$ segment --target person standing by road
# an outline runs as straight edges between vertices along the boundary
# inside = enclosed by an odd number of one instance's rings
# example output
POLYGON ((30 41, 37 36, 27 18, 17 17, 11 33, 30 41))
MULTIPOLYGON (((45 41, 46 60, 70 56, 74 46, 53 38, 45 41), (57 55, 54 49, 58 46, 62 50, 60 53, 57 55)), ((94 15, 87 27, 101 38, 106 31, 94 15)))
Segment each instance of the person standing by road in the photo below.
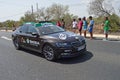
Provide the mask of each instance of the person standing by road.
POLYGON ((92 16, 89 16, 89 20, 90 20, 88 27, 88 30, 90 34, 90 39, 93 39, 93 32, 94 20, 93 21, 92 16))
POLYGON ((57 26, 61 27, 61 25, 60 21, 57 21, 57 26))
POLYGON ((105 19, 105 21, 103 25, 104 26, 103 30, 104 28, 105 39, 102 40, 108 40, 108 35, 110 22, 109 23, 108 17, 103 18, 105 19))
POLYGON ((15 31, 16 29, 16 27, 14 23, 12 27, 13 28, 12 31, 15 31))
POLYGON ((73 19, 72 26, 73 31, 75 34, 77 27, 77 23, 76 19, 73 19))
POLYGON ((63 18, 61 21, 61 26, 64 30, 65 28, 65 22, 63 18))
POLYGON ((86 17, 83 17, 83 24, 84 36, 86 38, 87 26, 88 22, 87 24, 86 17))
POLYGON ((80 35, 82 35, 82 31, 83 21, 82 22, 81 18, 77 19, 79 20, 77 25, 80 35))

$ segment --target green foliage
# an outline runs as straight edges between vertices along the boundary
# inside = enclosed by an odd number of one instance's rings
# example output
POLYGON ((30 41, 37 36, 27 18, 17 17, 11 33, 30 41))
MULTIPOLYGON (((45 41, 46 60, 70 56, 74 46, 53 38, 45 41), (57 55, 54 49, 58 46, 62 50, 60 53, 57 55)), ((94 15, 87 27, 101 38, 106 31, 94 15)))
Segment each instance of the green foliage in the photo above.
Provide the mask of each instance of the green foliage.
POLYGON ((103 15, 104 16, 108 16, 110 21, 110 30, 113 31, 118 31, 120 28, 120 17, 117 15, 115 13, 114 7, 113 7, 111 2, 108 1, 110 0, 93 0, 91 1, 90 1, 88 9, 90 15, 91 14, 97 16, 97 18, 95 18, 95 20, 96 24, 100 24, 103 23, 104 19, 103 15))
POLYGON ((54 4, 46 8, 42 8, 38 9, 35 13, 36 15, 36 19, 39 20, 49 20, 53 19, 57 20, 61 19, 64 15, 64 14, 68 13, 68 6, 66 6, 59 4, 54 4))
POLYGON ((7 20, 6 22, 6 26, 9 27, 13 27, 13 26, 15 22, 16 21, 11 20, 7 20))
POLYGON ((0 27, 3 27, 3 23, 0 22, 0 27))
POLYGON ((99 16, 101 17, 94 18, 95 22, 95 24, 102 24, 104 21, 104 17, 103 16, 99 16))
MULTIPOLYGON (((113 14, 108 17, 110 22, 110 30, 113 32, 115 32, 119 30, 120 28, 120 17, 118 15, 114 14, 113 14)), ((104 16, 99 16, 101 17, 94 18, 96 25, 101 24, 104 22, 104 16)))
POLYGON ((20 21, 21 23, 28 22, 35 22, 36 20, 35 14, 34 14, 29 11, 27 11, 24 16, 25 17, 21 17, 20 21))
POLYGON ((120 22, 120 17, 118 15, 114 14, 113 13, 110 17, 111 29, 113 31, 118 31, 120 28, 120 23, 119 20, 120 22))
POLYGON ((65 14, 68 13, 68 6, 66 6, 59 4, 54 4, 49 8, 50 10, 51 16, 55 19, 59 19, 63 17, 64 17, 65 14))

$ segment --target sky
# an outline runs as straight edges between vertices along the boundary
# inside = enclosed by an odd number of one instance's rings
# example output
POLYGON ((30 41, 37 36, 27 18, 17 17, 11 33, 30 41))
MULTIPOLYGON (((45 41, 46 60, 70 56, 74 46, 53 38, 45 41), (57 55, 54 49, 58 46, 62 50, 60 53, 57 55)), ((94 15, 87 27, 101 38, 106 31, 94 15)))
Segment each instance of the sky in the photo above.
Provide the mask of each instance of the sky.
MULTIPOLYGON (((24 13, 29 10, 31 10, 31 5, 33 5, 34 9, 35 12, 36 10, 36 3, 38 3, 38 7, 40 8, 44 7, 48 7, 55 3, 61 4, 64 5, 68 5, 69 7, 69 12, 72 14, 76 15, 80 17, 86 16, 87 18, 89 15, 87 9, 88 9, 88 5, 90 0, 0 0, 0 22, 2 22, 8 20, 19 20, 20 18, 20 17, 24 16, 24 13)), ((119 6, 120 8, 120 1, 118 0, 113 0, 112 5, 113 3, 113 6, 117 9, 119 6)))

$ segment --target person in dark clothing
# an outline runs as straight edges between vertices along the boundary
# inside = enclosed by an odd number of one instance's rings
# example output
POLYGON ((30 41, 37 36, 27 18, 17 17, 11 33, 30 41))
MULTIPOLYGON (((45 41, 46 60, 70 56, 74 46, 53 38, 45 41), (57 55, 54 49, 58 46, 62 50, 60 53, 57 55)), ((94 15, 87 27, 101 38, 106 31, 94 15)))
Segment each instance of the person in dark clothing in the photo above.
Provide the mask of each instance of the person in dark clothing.
POLYGON ((61 21, 61 27, 64 28, 65 28, 65 22, 63 18, 61 21))

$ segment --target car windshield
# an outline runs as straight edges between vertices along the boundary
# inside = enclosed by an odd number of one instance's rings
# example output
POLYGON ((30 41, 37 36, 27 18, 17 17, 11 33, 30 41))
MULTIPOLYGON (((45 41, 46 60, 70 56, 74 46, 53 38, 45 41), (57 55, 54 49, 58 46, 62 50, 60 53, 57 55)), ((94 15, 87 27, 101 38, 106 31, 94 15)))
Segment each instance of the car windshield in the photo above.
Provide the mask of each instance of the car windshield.
POLYGON ((43 25, 45 26, 41 26, 38 28, 40 32, 40 34, 44 35, 56 33, 63 32, 66 31, 60 27, 59 27, 55 25, 43 25))

